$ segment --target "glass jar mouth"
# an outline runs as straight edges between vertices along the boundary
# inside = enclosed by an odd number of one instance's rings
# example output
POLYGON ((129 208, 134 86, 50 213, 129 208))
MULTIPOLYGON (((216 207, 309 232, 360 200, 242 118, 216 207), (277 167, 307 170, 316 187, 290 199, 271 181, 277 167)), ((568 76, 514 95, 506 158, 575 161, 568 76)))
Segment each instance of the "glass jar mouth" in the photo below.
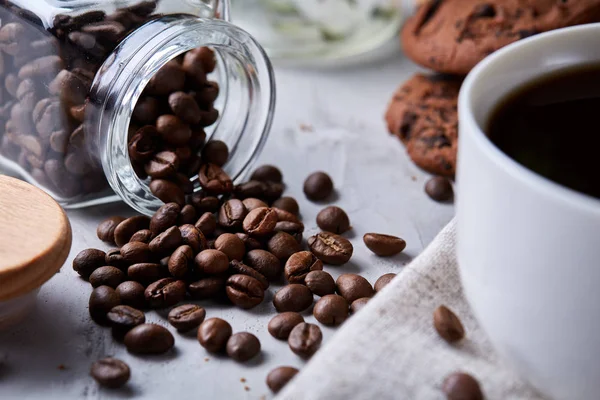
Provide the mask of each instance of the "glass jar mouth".
MULTIPOLYGON (((222 85, 216 107, 220 108, 220 118, 209 132, 211 139, 223 140, 230 145, 230 161, 223 167, 233 180, 239 182, 247 172, 265 144, 271 127, 275 103, 275 79, 271 65, 262 47, 246 32, 224 21, 199 18, 187 15, 169 15, 152 21, 139 28, 121 43, 101 67, 92 85, 89 105, 86 109, 86 131, 92 136, 108 182, 117 195, 131 207, 144 214, 151 215, 164 203, 150 192, 148 181, 138 178, 129 159, 128 144, 128 131, 134 108, 148 82, 164 65, 186 51, 200 47, 211 47, 218 57, 218 73, 221 77, 222 85)), ((201 190, 196 184, 195 191, 201 190)))

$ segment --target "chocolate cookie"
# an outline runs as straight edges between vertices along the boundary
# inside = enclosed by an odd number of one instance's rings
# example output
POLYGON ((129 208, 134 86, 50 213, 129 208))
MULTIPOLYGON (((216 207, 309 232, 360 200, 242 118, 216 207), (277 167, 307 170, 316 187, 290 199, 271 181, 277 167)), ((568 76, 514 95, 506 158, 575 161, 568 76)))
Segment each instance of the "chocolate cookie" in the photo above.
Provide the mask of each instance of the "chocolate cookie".
POLYGON ((414 16, 407 21, 402 31, 401 38, 405 53, 415 62, 441 73, 465 75, 482 59, 496 50, 518 40, 543 32, 569 26, 600 21, 600 0, 445 0, 430 0, 419 8, 414 16))
POLYGON ((417 74, 403 84, 396 92, 388 107, 386 119, 390 133, 396 135, 405 144, 410 158, 420 167, 434 174, 448 176, 454 176, 455 170, 458 133, 457 100, 461 82, 459 78, 443 75, 429 75, 417 74))

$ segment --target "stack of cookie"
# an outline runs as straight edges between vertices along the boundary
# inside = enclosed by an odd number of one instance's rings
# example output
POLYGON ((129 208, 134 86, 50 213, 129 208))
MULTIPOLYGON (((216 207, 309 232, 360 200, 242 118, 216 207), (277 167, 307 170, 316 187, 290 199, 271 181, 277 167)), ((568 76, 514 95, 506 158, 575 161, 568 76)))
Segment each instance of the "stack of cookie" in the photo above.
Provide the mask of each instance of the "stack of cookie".
POLYGON ((407 56, 417 63, 436 72, 436 74, 417 74, 406 82, 396 91, 387 110, 386 119, 390 133, 397 135, 405 145, 412 160, 420 167, 431 173, 453 178, 455 172, 458 130, 457 99, 462 80, 477 63, 496 50, 511 43, 536 34, 559 28, 600 21, 600 0, 431 0, 424 3, 406 23, 401 34, 402 45, 407 56))

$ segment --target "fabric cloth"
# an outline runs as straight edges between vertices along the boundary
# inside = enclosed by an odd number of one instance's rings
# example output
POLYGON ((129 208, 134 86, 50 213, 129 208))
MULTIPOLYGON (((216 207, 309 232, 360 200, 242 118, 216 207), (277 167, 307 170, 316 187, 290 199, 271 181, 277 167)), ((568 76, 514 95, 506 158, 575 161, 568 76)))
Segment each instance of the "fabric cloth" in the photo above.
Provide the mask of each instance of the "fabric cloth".
POLYGON ((455 223, 453 220, 424 251, 358 313, 345 322, 333 338, 317 352, 301 372, 281 392, 278 399, 302 400, 397 399, 444 399, 441 386, 445 377, 454 371, 465 371, 477 378, 487 399, 544 399, 535 390, 516 375, 495 353, 484 333, 475 320, 463 295, 455 255, 455 223), (433 310, 443 303, 458 315, 465 327, 466 337, 457 345, 449 345, 440 338, 433 327, 433 310))

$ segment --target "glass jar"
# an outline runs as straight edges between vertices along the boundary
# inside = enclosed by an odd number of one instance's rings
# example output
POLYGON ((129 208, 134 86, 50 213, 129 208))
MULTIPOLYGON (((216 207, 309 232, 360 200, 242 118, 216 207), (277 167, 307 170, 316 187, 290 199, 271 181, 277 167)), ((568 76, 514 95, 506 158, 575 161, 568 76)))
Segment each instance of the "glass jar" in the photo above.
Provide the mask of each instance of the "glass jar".
POLYGON ((291 59, 312 59, 320 61, 331 60, 353 56, 373 50, 379 47, 397 34, 402 22, 403 0, 232 0, 234 22, 251 33, 265 47, 272 58, 291 59))
POLYGON ((130 0, 0 0, 0 133, 0 166, 47 191, 66 209, 122 200, 141 213, 152 214, 165 200, 160 188, 152 187, 156 177, 148 178, 148 163, 168 168, 160 176, 165 185, 175 184, 186 195, 203 190, 198 178, 203 146, 207 140, 222 140, 229 147, 229 159, 222 169, 235 181, 241 179, 261 150, 269 132, 274 108, 275 90, 273 71, 264 51, 250 35, 229 23, 229 0, 164 0, 152 1, 130 0), (168 155, 156 155, 163 149, 168 155))

